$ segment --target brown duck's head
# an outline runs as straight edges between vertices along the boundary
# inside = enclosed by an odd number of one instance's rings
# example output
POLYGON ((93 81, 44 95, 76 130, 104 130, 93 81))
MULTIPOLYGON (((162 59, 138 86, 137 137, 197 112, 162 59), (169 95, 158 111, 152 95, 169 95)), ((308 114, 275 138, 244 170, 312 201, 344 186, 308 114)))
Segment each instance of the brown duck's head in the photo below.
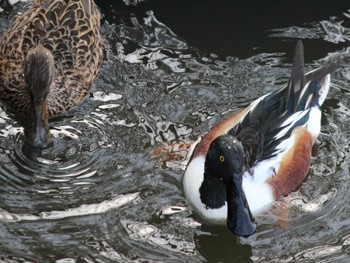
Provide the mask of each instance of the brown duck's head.
POLYGON ((55 71, 54 70, 54 59, 52 53, 47 49, 41 45, 40 45, 28 51, 24 66, 24 75, 25 85, 29 93, 30 99, 30 118, 28 127, 25 127, 25 133, 26 141, 31 145, 38 148, 45 148, 49 146, 51 137, 48 122, 48 109, 47 98, 49 94, 51 86, 54 80, 55 71))

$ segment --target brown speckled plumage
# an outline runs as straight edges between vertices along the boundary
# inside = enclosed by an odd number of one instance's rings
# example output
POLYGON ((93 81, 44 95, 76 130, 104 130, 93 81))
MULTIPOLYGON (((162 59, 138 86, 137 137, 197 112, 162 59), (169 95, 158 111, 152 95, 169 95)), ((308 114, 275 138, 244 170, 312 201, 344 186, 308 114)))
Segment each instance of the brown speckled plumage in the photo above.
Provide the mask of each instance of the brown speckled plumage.
POLYGON ((35 0, 32 6, 21 15, 16 17, 13 22, 0 41, 0 99, 9 109, 24 115, 30 114, 30 96, 24 84, 24 63, 29 51, 40 44, 53 53, 54 58, 55 76, 47 100, 49 117, 60 115, 77 105, 86 96, 98 73, 103 59, 103 42, 100 35, 100 13, 93 0, 35 0))

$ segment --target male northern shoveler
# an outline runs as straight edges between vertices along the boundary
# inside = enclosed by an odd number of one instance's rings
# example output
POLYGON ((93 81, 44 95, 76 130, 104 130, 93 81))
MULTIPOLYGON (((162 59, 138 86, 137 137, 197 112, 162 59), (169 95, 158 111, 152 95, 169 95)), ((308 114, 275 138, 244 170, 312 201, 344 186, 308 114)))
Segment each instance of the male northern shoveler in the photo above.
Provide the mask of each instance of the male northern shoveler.
POLYGON ((32 7, 21 15, 16 17, 0 41, 0 100, 9 109, 24 116, 28 120, 28 124, 25 128, 25 136, 27 141, 35 147, 44 148, 50 143, 50 135, 48 123, 48 118, 61 115, 80 103, 87 94, 93 83, 99 71, 103 58, 103 43, 100 33, 100 13, 93 0, 35 0, 32 7))
POLYGON ((185 193, 188 201, 203 219, 213 222, 227 222, 228 229, 240 236, 248 236, 256 232, 256 225, 253 216, 269 208, 277 199, 288 194, 299 186, 307 175, 310 166, 312 146, 320 133, 321 117, 321 106, 326 98, 330 84, 330 73, 338 68, 338 64, 333 63, 304 74, 303 44, 299 40, 296 46, 291 76, 289 83, 275 91, 265 95, 255 100, 246 108, 222 121, 210 130, 197 145, 185 172, 183 181, 185 193))

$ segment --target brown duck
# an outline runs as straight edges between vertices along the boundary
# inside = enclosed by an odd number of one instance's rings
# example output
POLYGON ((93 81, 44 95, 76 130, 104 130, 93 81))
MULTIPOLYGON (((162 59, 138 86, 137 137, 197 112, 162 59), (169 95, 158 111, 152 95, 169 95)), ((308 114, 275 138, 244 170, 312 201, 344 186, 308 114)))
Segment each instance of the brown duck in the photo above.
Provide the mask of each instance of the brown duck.
POLYGON ((100 13, 93 0, 35 0, 33 5, 21 15, 16 17, 0 41, 0 100, 8 109, 25 117, 28 121, 28 125, 24 125, 26 141, 34 147, 45 148, 50 144, 50 135, 48 119, 52 117, 62 115, 73 107, 78 105, 87 94, 93 83, 99 71, 103 57, 103 43, 100 33, 100 13))

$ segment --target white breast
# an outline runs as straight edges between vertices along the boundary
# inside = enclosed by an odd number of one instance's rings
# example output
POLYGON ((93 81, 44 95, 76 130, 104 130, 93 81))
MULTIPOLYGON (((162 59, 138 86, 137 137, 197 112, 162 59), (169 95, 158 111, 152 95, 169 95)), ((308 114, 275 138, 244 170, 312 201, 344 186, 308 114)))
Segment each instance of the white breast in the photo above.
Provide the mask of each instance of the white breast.
MULTIPOLYGON (((204 157, 195 157, 190 163, 186 170, 183 180, 184 190, 187 200, 199 215, 202 218, 213 223, 226 223, 227 213, 227 207, 226 203, 222 208, 214 209, 208 208, 201 202, 199 190, 203 181, 204 169, 204 164, 205 160, 204 157)), ((270 207, 274 201, 271 188, 265 181, 266 177, 263 176, 253 176, 245 172, 243 179, 243 188, 247 198, 248 204, 253 214, 254 215, 270 207)), ((256 175, 262 172, 267 175, 266 171, 269 171, 269 174, 273 174, 273 168, 277 165, 272 161, 256 167, 256 175)))
POLYGON ((227 212, 227 207, 226 205, 218 209, 207 209, 205 205, 201 202, 199 190, 203 181, 204 175, 204 169, 205 157, 195 157, 190 163, 185 172, 183 180, 184 190, 187 199, 191 206, 199 215, 202 219, 215 223, 222 223, 226 222, 227 212))

